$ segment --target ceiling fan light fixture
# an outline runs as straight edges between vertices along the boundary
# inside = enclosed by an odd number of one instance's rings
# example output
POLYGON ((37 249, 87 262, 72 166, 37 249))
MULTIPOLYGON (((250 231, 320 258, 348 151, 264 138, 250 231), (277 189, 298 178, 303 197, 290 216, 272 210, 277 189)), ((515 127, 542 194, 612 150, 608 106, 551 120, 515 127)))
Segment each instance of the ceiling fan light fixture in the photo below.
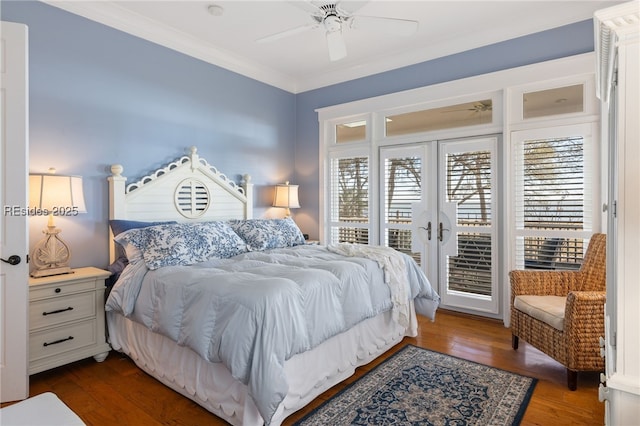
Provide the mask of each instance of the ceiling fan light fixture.
POLYGON ((210 4, 207 9, 209 14, 213 16, 222 16, 224 12, 224 8, 222 6, 215 4, 210 4))
POLYGON ((324 19, 323 24, 327 32, 330 33, 341 31, 342 27, 342 21, 338 16, 334 15, 329 15, 324 19))

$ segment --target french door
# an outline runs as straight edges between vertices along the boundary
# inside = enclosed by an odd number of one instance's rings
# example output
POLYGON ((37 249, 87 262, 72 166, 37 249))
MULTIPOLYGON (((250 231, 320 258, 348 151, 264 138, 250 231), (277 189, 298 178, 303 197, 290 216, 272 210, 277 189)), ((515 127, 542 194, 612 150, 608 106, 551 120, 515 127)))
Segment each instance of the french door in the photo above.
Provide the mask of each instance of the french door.
POLYGON ((442 300, 442 306, 487 315, 496 315, 499 311, 500 291, 497 282, 498 265, 496 227, 497 199, 495 190, 497 137, 476 137, 454 140, 434 141, 406 146, 386 147, 380 148, 381 191, 380 195, 381 223, 381 243, 410 255, 419 263, 432 284, 437 287, 442 300))

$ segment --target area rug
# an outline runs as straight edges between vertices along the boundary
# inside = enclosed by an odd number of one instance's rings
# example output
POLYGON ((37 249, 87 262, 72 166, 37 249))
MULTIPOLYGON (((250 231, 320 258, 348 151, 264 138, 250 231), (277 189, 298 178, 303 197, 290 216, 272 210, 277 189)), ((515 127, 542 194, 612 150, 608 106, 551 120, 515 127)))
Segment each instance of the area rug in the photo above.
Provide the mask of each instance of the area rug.
POLYGON ((295 424, 300 426, 323 425, 477 425, 519 425, 538 379, 520 375, 414 346, 409 344, 295 424))

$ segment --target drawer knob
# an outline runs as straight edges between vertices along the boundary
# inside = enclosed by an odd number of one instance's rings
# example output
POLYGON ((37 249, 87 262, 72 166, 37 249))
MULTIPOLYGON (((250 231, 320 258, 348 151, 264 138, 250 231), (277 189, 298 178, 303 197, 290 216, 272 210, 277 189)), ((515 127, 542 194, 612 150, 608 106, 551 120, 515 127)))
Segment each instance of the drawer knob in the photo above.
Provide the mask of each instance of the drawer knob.
POLYGON ((44 342, 43 345, 45 347, 56 344, 62 343, 69 340, 73 340, 74 338, 73 336, 69 336, 69 337, 58 340, 51 342, 44 342))
POLYGON ((67 307, 67 308, 55 310, 54 311, 44 312, 42 314, 43 316, 60 313, 73 310, 75 308, 71 307, 67 307))
POLYGON ((61 288, 57 288, 53 291, 56 293, 60 293, 61 292, 61 288))

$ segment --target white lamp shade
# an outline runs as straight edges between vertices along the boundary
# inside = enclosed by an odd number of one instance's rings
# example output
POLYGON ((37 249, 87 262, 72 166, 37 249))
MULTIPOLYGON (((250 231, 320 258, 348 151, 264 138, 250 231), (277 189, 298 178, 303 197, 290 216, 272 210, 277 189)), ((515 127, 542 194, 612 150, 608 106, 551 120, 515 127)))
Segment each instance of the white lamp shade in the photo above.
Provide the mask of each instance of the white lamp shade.
POLYGON ((29 174, 29 180, 30 189, 29 192, 29 207, 42 209, 52 212, 56 209, 72 208, 79 213, 86 213, 86 207, 83 192, 82 176, 67 176, 52 174, 29 174))
POLYGON ((290 185, 288 181, 284 184, 280 184, 275 186, 275 192, 273 206, 283 208, 300 208, 298 197, 298 185, 290 185))

